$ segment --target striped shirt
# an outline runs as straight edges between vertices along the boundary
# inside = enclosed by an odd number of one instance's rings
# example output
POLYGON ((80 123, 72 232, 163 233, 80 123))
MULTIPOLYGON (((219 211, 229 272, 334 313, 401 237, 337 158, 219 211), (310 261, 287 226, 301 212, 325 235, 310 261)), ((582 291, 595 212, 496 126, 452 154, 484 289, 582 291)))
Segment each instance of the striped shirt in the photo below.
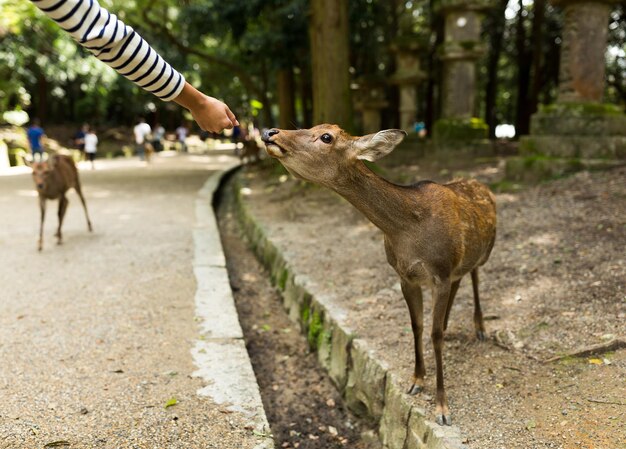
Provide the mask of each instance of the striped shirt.
POLYGON ((80 44, 91 52, 100 60, 106 63, 126 78, 165 101, 170 101, 180 94, 185 84, 185 78, 172 67, 135 31, 99 5, 97 0, 31 0, 36 6, 56 22, 80 44))

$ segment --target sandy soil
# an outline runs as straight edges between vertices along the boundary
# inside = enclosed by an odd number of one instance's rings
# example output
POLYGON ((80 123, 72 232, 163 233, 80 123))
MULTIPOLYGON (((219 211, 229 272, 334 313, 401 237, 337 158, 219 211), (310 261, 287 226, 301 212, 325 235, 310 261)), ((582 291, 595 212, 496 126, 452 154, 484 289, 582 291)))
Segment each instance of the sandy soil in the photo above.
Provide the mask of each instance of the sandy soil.
MULTIPOLYGON (((444 353, 447 391, 454 423, 460 426, 470 447, 475 449, 546 448, 616 449, 626 447, 626 349, 597 356, 565 359, 547 364, 545 360, 593 344, 600 344, 626 334, 626 168, 603 172, 582 172, 572 177, 526 188, 517 193, 498 193, 498 236, 492 256, 481 272, 482 305, 487 320, 488 342, 480 343, 473 336, 471 282, 465 278, 453 307, 444 353)), ((349 313, 349 323, 409 385, 413 362, 413 345, 408 313, 399 288, 398 278, 385 260, 381 233, 344 200, 324 189, 303 184, 283 175, 275 166, 264 165, 241 174, 242 182, 249 187, 248 202, 282 252, 288 251, 296 272, 306 274, 317 286, 316 294, 324 294, 349 313)), ((410 163, 410 158, 401 155, 384 163, 386 177, 407 182, 423 179, 446 180, 457 174, 473 176, 488 183, 501 178, 503 162, 495 159, 469 163, 461 161, 410 163)), ((428 335, 425 331, 427 376, 426 392, 413 400, 434 415, 434 356, 428 335)), ((427 318, 431 315, 429 292, 424 303, 427 318)))

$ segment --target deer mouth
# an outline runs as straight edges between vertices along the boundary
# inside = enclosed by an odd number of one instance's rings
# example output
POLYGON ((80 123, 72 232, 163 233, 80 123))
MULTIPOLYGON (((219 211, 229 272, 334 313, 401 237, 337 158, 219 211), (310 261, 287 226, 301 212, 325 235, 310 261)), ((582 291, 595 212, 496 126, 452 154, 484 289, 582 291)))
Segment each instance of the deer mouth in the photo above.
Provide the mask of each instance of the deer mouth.
POLYGON ((283 157, 287 152, 285 149, 274 142, 265 142, 266 148, 267 153, 272 157, 277 158, 283 157))

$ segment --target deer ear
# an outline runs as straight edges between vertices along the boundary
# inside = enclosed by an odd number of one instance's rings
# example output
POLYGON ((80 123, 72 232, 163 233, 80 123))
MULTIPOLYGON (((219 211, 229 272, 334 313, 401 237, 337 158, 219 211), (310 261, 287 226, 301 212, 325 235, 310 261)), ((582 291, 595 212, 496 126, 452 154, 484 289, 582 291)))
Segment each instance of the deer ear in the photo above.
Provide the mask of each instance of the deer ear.
POLYGON ((391 129, 387 130, 384 130, 377 133, 364 136, 357 139, 355 145, 358 159, 370 161, 375 161, 390 153, 404 138, 407 134, 405 131, 397 129, 391 129))

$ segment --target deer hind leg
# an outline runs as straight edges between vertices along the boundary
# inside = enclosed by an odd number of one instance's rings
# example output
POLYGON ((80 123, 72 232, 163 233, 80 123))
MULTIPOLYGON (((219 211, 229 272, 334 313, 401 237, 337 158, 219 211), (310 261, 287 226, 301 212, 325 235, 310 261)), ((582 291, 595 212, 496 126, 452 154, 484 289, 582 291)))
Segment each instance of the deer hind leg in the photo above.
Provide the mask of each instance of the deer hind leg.
POLYGON ((59 200, 58 213, 58 227, 57 231, 55 235, 57 238, 57 243, 58 245, 62 244, 62 226, 64 218, 69 202, 65 196, 66 195, 62 195, 59 200))
POLYGON ((88 210, 86 204, 81 188, 80 182, 77 180, 75 187, 75 189, 80 198, 85 214, 88 226, 88 230, 92 233, 92 225, 89 217, 88 210))
POLYGON ((42 251, 43 247, 43 237, 44 225, 46 209, 46 200, 43 196, 39 196, 40 212, 40 230, 38 244, 38 251, 42 251))
POLYGON ((448 327, 448 324, 450 312, 456 295, 460 284, 460 279, 451 284, 451 288, 449 297, 446 310, 444 324, 444 331, 446 331, 448 327))
POLYGON ((402 281, 401 285, 404 297, 409 309, 414 340, 415 362, 413 381, 412 385, 407 394, 415 395, 423 389, 424 384, 425 368, 423 356, 423 344, 422 340, 423 328, 423 300, 421 287, 417 284, 412 284, 402 281))
POLYGON ((444 326, 445 316, 451 292, 451 282, 445 281, 433 289, 433 295, 434 305, 432 331, 431 335, 436 359, 436 381, 437 385, 436 398, 436 422, 440 425, 451 425, 451 420, 449 412, 447 398, 444 386, 443 355, 443 346, 444 326))
POLYGON ((486 341, 486 334, 482 312, 480 304, 479 293, 479 283, 478 268, 471 271, 471 275, 473 288, 474 300, 474 322, 477 338, 481 341, 486 341))

